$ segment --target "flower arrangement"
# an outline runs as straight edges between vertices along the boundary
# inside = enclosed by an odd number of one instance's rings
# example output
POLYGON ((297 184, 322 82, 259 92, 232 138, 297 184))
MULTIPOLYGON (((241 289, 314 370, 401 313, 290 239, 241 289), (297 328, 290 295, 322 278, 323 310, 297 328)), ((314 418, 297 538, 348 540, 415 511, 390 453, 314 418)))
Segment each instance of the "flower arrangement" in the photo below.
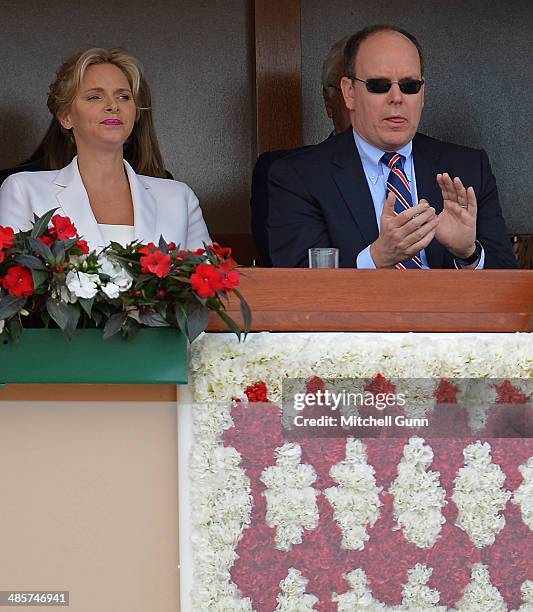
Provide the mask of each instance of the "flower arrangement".
MULTIPOLYGON (((191 551, 186 554, 195 561, 190 609, 274 610, 286 593, 289 568, 297 568, 307 586, 290 591, 297 597, 306 592, 320 598, 316 609, 332 609, 332 598, 340 610, 458 610, 479 611, 496 610, 501 595, 510 610, 526 612, 533 603, 533 584, 529 571, 532 513, 533 461, 529 439, 509 438, 491 440, 490 464, 499 465, 506 476, 505 489, 516 492, 513 501, 497 513, 505 515, 505 525, 492 546, 477 547, 466 529, 457 527, 458 509, 452 498, 458 484, 454 479, 465 464, 463 449, 478 438, 470 436, 467 422, 457 428, 468 433, 442 438, 426 438, 415 443, 400 438, 364 439, 366 459, 357 464, 359 475, 375 471, 375 476, 359 483, 357 491, 350 482, 340 484, 333 469, 352 457, 345 440, 333 438, 298 438, 302 454, 299 463, 313 469, 317 477, 311 487, 320 493, 316 498, 318 526, 302 532, 302 542, 283 552, 275 546, 280 525, 301 521, 300 511, 278 503, 276 528, 266 525, 268 507, 262 473, 277 466, 276 450, 294 439, 286 436, 281 417, 282 382, 284 378, 339 377, 375 378, 378 372, 385 378, 408 377, 433 378, 433 385, 423 392, 444 403, 463 403, 467 388, 441 379, 473 378, 488 379, 511 378, 514 389, 530 397, 533 372, 532 334, 462 334, 264 333, 251 334, 244 345, 225 334, 206 334, 191 346, 191 382, 194 400, 190 412, 192 434, 186 427, 184 438, 191 441, 189 470, 191 533, 191 551), (326 492, 335 486, 354 500, 358 490, 374 496, 378 487, 379 508, 374 503, 364 549, 345 548, 342 543, 346 530, 326 492), (406 526, 398 530, 398 524, 414 526, 416 519, 421 527, 429 523, 433 547, 426 548, 423 531, 411 532, 423 547, 405 538, 406 526), (425 496, 417 507, 405 505, 405 487, 414 483, 425 496), (220 452, 236 451, 236 458, 220 467, 220 452), (489 580, 471 565, 482 562, 490 569, 489 580), (405 478, 398 480, 399 464, 408 468, 405 478)), ((512 394, 489 384, 491 405, 512 394)), ((485 492, 487 465, 472 465, 485 492)), ((491 522, 480 515, 483 538, 494 532, 491 522)))
POLYGON ((240 339, 241 332, 238 326, 223 310, 230 293, 234 293, 240 301, 245 333, 250 329, 251 315, 248 305, 238 290, 240 279, 236 262, 232 259, 231 250, 215 243, 193 251, 181 249, 173 243, 168 243, 161 237, 158 245, 151 243, 146 245, 136 241, 124 246, 114 242, 100 252, 90 251, 86 241, 81 238, 71 220, 58 214, 54 208, 32 222, 32 229, 15 233, 12 228, 0 226, 0 330, 17 342, 24 327, 44 324, 47 328, 53 321, 71 339, 79 327, 102 327, 104 340, 119 332, 130 338, 142 327, 177 327, 191 342, 207 327, 209 311, 214 311, 240 339))

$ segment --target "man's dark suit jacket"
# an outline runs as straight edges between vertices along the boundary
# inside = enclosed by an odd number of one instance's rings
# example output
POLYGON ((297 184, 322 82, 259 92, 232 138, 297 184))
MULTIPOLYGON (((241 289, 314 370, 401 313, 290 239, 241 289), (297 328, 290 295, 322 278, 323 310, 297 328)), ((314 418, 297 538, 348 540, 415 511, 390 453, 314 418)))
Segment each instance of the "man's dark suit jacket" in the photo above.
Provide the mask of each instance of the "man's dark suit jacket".
MULTIPOLYGON (((287 155, 273 163, 268 173, 269 199, 269 213, 268 232, 272 262, 275 267, 308 267, 308 249, 314 247, 339 247, 339 267, 354 268, 358 254, 377 239, 379 230, 372 199, 351 129, 322 143, 287 155)), ((437 173, 448 172, 452 177, 459 176, 464 185, 474 187, 478 205, 477 238, 485 250, 484 268, 517 268, 517 263, 513 254, 498 200, 497 185, 485 152, 436 140, 417 133, 413 140, 413 151, 418 199, 424 198, 440 213, 443 208, 443 199, 436 180, 437 173)), ((430 268, 454 268, 453 257, 435 238, 425 250, 430 268)))
POLYGON ((260 260, 262 267, 272 267, 268 238, 267 226, 269 211, 268 185, 267 181, 270 168, 275 161, 295 152, 309 147, 301 147, 301 148, 270 151, 263 153, 258 157, 253 171, 251 189, 251 197, 250 201, 251 211, 251 228, 252 234, 260 260))

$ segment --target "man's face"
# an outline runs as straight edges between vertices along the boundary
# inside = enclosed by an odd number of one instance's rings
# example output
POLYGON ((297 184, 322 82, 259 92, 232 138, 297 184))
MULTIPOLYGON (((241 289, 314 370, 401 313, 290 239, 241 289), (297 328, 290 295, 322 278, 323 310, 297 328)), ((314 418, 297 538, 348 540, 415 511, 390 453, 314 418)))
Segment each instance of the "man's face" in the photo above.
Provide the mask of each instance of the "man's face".
MULTIPOLYGON (((405 94, 401 92, 397 83, 393 84, 388 92, 380 94, 368 92, 365 83, 351 80, 345 77, 342 81, 342 87, 347 107, 350 109, 351 122, 356 132, 368 142, 385 151, 395 151, 409 142, 417 131, 424 103, 424 85, 417 94, 405 94)), ((393 31, 385 31, 373 34, 363 41, 359 48, 356 58, 354 75, 363 80, 374 78, 387 79, 393 82, 408 78, 422 79, 419 56, 415 45, 401 34, 393 31)))

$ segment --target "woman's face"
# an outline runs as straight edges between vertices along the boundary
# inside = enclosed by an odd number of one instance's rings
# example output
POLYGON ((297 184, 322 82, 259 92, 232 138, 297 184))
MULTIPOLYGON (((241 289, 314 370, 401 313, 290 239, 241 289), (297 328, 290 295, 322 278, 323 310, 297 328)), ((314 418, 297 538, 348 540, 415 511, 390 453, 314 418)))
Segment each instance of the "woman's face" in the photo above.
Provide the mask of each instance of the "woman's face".
POLYGON ((83 147, 95 150, 121 148, 131 133, 136 119, 136 108, 130 85, 125 75, 119 67, 109 63, 91 64, 86 70, 78 91, 69 110, 58 118, 65 129, 72 129, 78 150, 83 147))

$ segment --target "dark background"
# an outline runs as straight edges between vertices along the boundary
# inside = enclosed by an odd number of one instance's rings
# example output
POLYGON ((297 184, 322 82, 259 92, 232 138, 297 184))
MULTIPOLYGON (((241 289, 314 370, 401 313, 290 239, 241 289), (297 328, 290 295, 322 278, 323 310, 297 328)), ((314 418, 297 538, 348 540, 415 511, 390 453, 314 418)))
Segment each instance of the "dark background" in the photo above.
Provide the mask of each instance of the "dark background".
MULTIPOLYGON (((253 3, 249 0, 140 0, 82 3, 60 0, 43 3, 39 0, 2 2, 0 49, 0 167, 15 165, 32 152, 50 121, 45 102, 48 88, 60 63, 75 51, 91 46, 121 46, 141 60, 153 93, 156 125, 165 163, 176 178, 189 184, 199 196, 211 232, 245 233, 249 231, 248 201, 251 173, 255 159, 255 105, 253 3)), ((321 63, 332 42, 368 24, 388 22, 407 28, 419 38, 426 55, 426 102, 421 129, 431 136, 486 149, 498 181, 502 206, 511 233, 533 233, 532 201, 529 174, 533 149, 533 126, 530 117, 533 87, 533 5, 524 0, 506 2, 452 1, 445 4, 418 0, 394 5, 388 1, 302 0, 302 71, 304 138, 306 145, 324 140, 331 128, 323 109, 320 88, 321 63)))

